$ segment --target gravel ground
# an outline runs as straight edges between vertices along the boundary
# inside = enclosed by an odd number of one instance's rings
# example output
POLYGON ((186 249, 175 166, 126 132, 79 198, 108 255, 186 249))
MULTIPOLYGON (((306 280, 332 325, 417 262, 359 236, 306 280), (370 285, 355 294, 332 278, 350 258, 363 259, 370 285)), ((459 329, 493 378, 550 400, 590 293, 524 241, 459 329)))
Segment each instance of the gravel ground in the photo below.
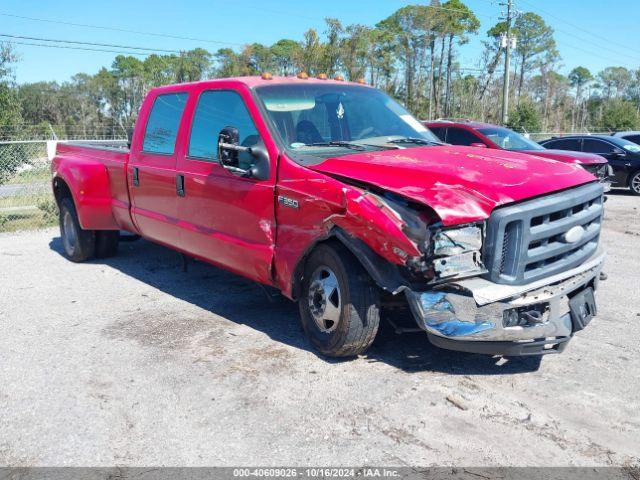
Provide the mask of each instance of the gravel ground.
POLYGON ((122 245, 119 257, 77 265, 63 259, 57 230, 0 235, 0 465, 54 465, 103 466, 114 465, 423 465, 563 465, 584 466, 637 464, 640 453, 640 355, 640 198, 616 192, 609 197, 603 241, 609 255, 606 270, 610 278, 601 284, 599 298, 600 316, 574 338, 563 355, 509 360, 443 351, 431 346, 423 334, 396 335, 387 328, 367 355, 352 361, 327 360, 316 355, 302 335, 295 305, 279 297, 270 303, 260 287, 216 268, 195 262, 184 273, 177 253, 144 241, 122 245))

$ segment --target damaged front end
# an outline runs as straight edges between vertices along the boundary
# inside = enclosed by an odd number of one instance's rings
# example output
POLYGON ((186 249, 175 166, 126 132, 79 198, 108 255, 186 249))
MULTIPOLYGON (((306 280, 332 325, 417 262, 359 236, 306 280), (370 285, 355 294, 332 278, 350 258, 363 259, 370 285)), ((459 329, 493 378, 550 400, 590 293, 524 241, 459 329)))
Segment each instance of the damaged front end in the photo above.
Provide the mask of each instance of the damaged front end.
POLYGON ((419 207, 405 202, 396 196, 375 194, 379 202, 395 214, 402 225, 402 231, 415 245, 421 256, 406 257, 403 273, 413 280, 394 292, 404 291, 411 311, 419 327, 427 332, 432 343, 443 348, 477 353, 511 355, 536 355, 561 352, 573 334, 586 326, 596 313, 595 295, 605 256, 597 249, 602 213, 602 187, 596 184, 589 185, 499 209, 487 221, 446 228, 440 222, 425 218, 419 207))

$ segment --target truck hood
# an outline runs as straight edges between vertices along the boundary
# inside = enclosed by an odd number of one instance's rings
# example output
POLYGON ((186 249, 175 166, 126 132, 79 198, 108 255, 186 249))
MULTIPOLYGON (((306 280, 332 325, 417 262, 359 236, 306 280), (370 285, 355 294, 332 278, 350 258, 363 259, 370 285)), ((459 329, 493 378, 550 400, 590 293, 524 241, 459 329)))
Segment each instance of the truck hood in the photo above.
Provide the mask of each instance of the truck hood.
POLYGON ((585 165, 605 164, 608 161, 603 157, 599 155, 591 153, 571 151, 551 149, 546 149, 544 150, 537 150, 525 151, 521 152, 542 157, 556 160, 567 163, 573 163, 585 165))
POLYGON ((350 179, 384 189, 433 208, 445 225, 453 225, 487 219, 493 209, 499 206, 573 187, 594 181, 594 177, 580 166, 542 158, 533 159, 530 155, 513 152, 446 145, 440 146, 378 151, 354 154, 331 158, 308 168, 333 176, 341 177, 346 184, 350 179))

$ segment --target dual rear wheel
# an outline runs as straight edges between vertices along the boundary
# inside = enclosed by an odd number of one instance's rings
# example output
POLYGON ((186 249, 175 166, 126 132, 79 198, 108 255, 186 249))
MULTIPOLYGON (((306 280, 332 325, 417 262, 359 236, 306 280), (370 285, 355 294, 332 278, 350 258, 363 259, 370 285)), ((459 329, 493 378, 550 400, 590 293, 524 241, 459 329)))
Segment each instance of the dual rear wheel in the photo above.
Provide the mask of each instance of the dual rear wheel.
POLYGON ((100 258, 106 258, 116 255, 118 250, 119 236, 119 231, 112 231, 84 230, 80 225, 75 206, 71 198, 65 197, 59 202, 60 218, 60 229, 63 247, 65 255, 71 260, 75 262, 82 262, 95 257, 100 258))

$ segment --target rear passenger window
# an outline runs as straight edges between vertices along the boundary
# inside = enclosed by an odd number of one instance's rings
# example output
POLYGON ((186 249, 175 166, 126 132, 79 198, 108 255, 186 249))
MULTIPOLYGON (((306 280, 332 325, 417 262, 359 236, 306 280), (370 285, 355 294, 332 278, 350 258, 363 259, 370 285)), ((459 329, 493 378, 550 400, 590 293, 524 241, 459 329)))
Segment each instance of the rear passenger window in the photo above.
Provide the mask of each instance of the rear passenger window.
POLYGON ((449 127, 447 134, 447 143, 455 145, 461 145, 468 146, 474 143, 483 143, 480 139, 470 132, 464 129, 456 128, 449 127))
POLYGON ((590 139, 583 139, 583 151, 589 153, 604 154, 611 153, 615 150, 614 146, 606 142, 600 140, 590 139))
POLYGON ((444 127, 429 127, 429 130, 435 135, 442 141, 445 142, 445 138, 446 128, 444 127))
POLYGON ((625 139, 634 143, 639 144, 640 144, 640 135, 629 135, 631 136, 622 137, 625 139))
POLYGON ((580 151, 580 139, 555 139, 542 143, 543 146, 548 149, 556 149, 574 151, 580 151))
POLYGON ((159 95, 155 100, 147 122, 143 144, 143 151, 151 153, 168 154, 173 154, 179 126, 180 122, 187 98, 187 93, 172 93, 168 94, 159 95))
MULTIPOLYGON (((227 126, 237 127, 239 133, 240 145, 247 147, 255 146, 260 140, 257 130, 243 100, 238 93, 231 91, 204 91, 200 97, 193 119, 189 145, 188 156, 197 158, 215 160, 218 154, 217 142, 220 131, 227 126)), ((239 152, 239 167, 248 168, 253 162, 253 158, 249 152, 239 152)))

